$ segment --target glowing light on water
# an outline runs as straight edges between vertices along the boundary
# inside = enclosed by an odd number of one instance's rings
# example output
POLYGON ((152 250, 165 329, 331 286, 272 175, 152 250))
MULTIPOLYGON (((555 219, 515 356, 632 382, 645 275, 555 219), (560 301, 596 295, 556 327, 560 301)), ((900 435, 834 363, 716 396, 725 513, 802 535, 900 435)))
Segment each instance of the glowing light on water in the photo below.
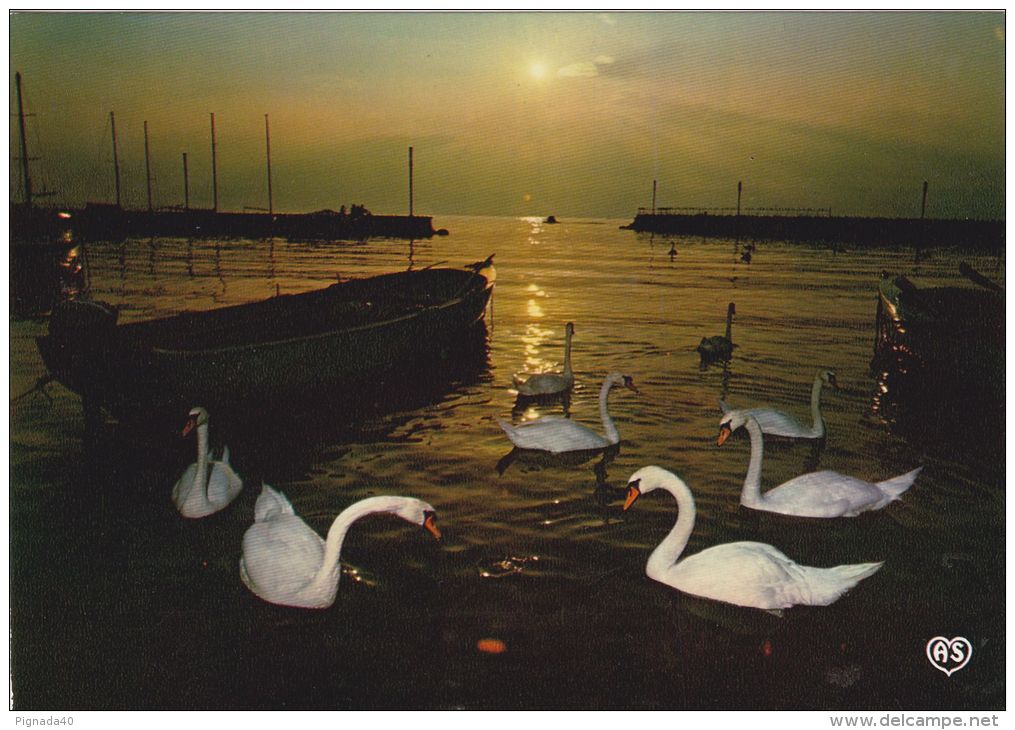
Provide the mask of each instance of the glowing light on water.
POLYGON ((499 654, 504 653, 507 649, 505 642, 495 638, 484 638, 477 641, 476 648, 481 652, 491 654, 499 654))
POLYGON ((521 573, 527 564, 538 562, 540 558, 537 554, 530 556, 510 556, 481 565, 479 571, 480 577, 487 578, 502 578, 511 575, 521 573))

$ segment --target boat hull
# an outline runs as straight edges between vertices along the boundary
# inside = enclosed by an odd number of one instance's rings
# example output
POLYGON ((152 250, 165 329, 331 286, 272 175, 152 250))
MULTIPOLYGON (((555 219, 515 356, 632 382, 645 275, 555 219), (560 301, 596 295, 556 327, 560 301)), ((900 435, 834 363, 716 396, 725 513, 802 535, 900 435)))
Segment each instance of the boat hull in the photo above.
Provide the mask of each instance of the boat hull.
POLYGON ((446 269, 385 275, 304 294, 278 297, 256 303, 116 327, 111 315, 83 309, 87 322, 52 322, 49 335, 38 338, 38 347, 51 374, 90 404, 101 405, 117 415, 214 405, 262 404, 306 396, 320 390, 353 389, 428 360, 438 359, 473 341, 469 333, 482 323, 492 288, 485 278, 469 272, 446 269), (388 308, 392 313, 378 315, 371 310, 388 308))

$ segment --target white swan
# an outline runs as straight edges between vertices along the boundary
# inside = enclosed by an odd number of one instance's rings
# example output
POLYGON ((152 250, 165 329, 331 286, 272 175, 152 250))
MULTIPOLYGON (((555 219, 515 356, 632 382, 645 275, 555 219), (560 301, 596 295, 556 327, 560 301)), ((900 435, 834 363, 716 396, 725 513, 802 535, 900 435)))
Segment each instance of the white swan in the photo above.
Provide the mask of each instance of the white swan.
MULTIPOLYGON (((811 393, 811 410, 814 423, 810 426, 804 426, 795 418, 781 411, 769 408, 738 409, 755 417, 764 434, 803 439, 821 439, 826 435, 825 423, 821 413, 820 402, 823 385, 827 384, 838 389, 835 372, 829 370, 818 371, 814 380, 811 393)), ((720 398, 719 405, 724 414, 734 410, 720 398)))
POLYGON ((719 445, 723 444, 732 432, 745 425, 751 441, 751 457, 740 500, 743 506, 753 509, 795 516, 820 518, 851 517, 866 511, 877 510, 898 499, 913 483, 922 467, 885 481, 872 483, 831 471, 823 471, 804 474, 761 494, 761 471, 763 455, 763 434, 755 418, 745 411, 732 411, 724 415, 720 423, 719 445))
POLYGON ((552 416, 544 416, 533 421, 514 426, 498 418, 498 422, 509 438, 518 448, 559 453, 603 448, 619 443, 620 435, 608 412, 608 394, 613 385, 621 385, 633 391, 638 392, 631 377, 618 373, 612 373, 605 378, 599 396, 600 414, 604 429, 605 436, 599 434, 589 428, 562 417, 552 416))
POLYGON ((574 386, 574 378, 571 363, 572 338, 575 331, 573 323, 568 322, 565 327, 565 350, 563 372, 559 373, 552 372, 532 374, 527 379, 517 376, 513 376, 513 383, 519 395, 529 397, 538 396, 557 395, 568 391, 574 386))
POLYGON ((182 516, 189 518, 201 518, 219 511, 232 502, 242 489, 242 481, 229 464, 229 449, 224 446, 221 461, 212 461, 208 446, 208 430, 209 414, 204 408, 196 407, 190 411, 182 433, 185 438, 195 427, 197 431, 197 461, 189 465, 173 487, 172 498, 182 516))
POLYGON ((629 480, 625 511, 642 495, 660 487, 676 497, 679 517, 666 539, 653 551, 646 565, 646 574, 651 578, 683 592, 736 605, 775 611, 795 605, 829 605, 861 580, 875 573, 881 566, 882 562, 841 565, 828 569, 799 565, 771 545, 755 542, 739 542, 717 545, 678 561, 693 530, 696 512, 692 492, 679 477, 657 466, 647 466, 635 472, 629 480))
POLYGON ((264 484, 255 506, 255 522, 246 532, 243 538, 240 565, 241 580, 254 594, 266 601, 282 605, 306 608, 326 608, 332 605, 336 597, 340 574, 340 552, 345 535, 353 522, 366 515, 379 512, 388 512, 427 529, 435 538, 440 539, 440 533, 435 523, 434 510, 430 505, 417 499, 391 496, 371 497, 355 503, 339 514, 330 527, 326 542, 295 513, 291 504, 283 494, 264 484))

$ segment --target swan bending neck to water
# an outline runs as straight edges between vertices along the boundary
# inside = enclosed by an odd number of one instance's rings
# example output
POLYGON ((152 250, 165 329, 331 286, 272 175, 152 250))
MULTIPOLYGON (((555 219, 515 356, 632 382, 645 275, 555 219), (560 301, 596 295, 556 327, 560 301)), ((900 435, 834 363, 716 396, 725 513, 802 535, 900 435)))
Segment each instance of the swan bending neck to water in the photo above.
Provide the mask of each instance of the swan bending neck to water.
POLYGON ((526 397, 550 395, 556 395, 570 390, 574 384, 574 379, 571 362, 572 338, 575 332, 574 323, 568 322, 565 327, 565 351, 563 373, 557 373, 551 372, 534 374, 525 379, 514 375, 513 382, 520 396, 526 397))
POLYGON ((254 593, 265 601, 282 605, 306 608, 326 608, 332 605, 336 597, 340 575, 340 552, 346 534, 353 522, 367 515, 382 512, 394 514, 409 522, 422 526, 438 539, 442 536, 436 525, 433 507, 419 499, 391 496, 381 496, 364 499, 348 507, 334 519, 325 541, 300 518, 296 516, 291 504, 283 494, 264 484, 255 506, 255 522, 244 535, 240 565, 241 581, 254 593))
POLYGON ((799 565, 771 545, 755 542, 739 542, 717 545, 680 560, 694 527, 696 513, 693 496, 687 485, 677 476, 657 466, 647 466, 635 472, 629 480, 625 511, 643 494, 659 489, 669 492, 678 502, 678 518, 670 532, 652 553, 646 565, 646 574, 652 579, 689 594, 737 605, 775 611, 795 605, 829 605, 860 581, 874 574, 881 566, 881 562, 844 565, 826 569, 799 565))
MULTIPOLYGON (((781 411, 770 408, 761 408, 739 409, 755 418, 764 434, 793 438, 816 439, 824 438, 826 431, 825 423, 822 415, 820 402, 823 386, 827 384, 836 389, 839 387, 834 371, 824 370, 818 372, 813 382, 810 401, 813 422, 811 426, 804 426, 795 418, 781 411)), ((720 399, 719 404, 723 413, 729 413, 734 409, 720 399)))
POLYGON ((795 516, 820 518, 853 517, 863 512, 880 509, 897 500, 913 483, 923 467, 878 483, 872 483, 832 471, 811 472, 795 478, 762 494, 761 489, 761 474, 764 448, 762 431, 756 419, 747 411, 731 411, 722 417, 717 444, 721 446, 733 431, 745 426, 750 438, 751 453, 740 501, 743 506, 753 509, 795 516))
POLYGON ((210 459, 208 431, 209 414, 203 407, 196 407, 190 411, 181 435, 185 437, 196 428, 197 440, 197 460, 188 467, 173 487, 172 498, 182 516, 189 518, 201 518, 219 511, 232 502, 242 489, 242 481, 230 465, 228 447, 223 447, 222 459, 217 461, 210 459))
POLYGON ((608 398, 611 388, 617 384, 635 392, 639 392, 631 377, 620 373, 611 373, 604 381, 599 394, 599 409, 605 435, 600 435, 591 429, 567 419, 553 416, 544 416, 533 421, 514 426, 498 418, 498 423, 515 446, 522 449, 548 451, 552 453, 559 453, 603 448, 619 443, 620 434, 608 411, 608 398))

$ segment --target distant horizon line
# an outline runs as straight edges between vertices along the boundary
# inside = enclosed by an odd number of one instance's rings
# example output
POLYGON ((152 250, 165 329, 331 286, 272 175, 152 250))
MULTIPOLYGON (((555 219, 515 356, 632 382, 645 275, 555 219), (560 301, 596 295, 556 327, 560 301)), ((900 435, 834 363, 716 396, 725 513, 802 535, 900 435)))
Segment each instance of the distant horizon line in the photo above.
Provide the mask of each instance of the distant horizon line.
MULTIPOLYGON (((721 209, 707 206, 688 206, 702 212, 656 213, 656 215, 673 215, 691 217, 699 215, 748 218, 771 217, 784 217, 788 218, 815 217, 835 219, 957 221, 972 221, 1005 223, 1006 217, 985 217, 963 216, 950 217, 859 214, 801 215, 767 215, 749 212, 750 208, 739 214, 726 212, 714 213, 708 211, 721 209)), ((632 215, 603 215, 520 213, 454 213, 448 212, 414 213, 412 217, 436 219, 440 217, 478 218, 503 218, 546 222, 549 217, 554 217, 556 223, 588 221, 633 221, 639 213, 632 215)), ((234 210, 205 208, 198 206, 186 207, 175 205, 154 206, 153 212, 210 212, 232 214, 269 215, 268 209, 250 207, 234 210)), ((89 205, 115 206, 117 204, 98 201, 88 201, 84 204, 48 205, 32 205, 39 209, 83 209, 89 205)), ((326 207, 308 211, 296 211, 285 209, 272 211, 271 215, 309 215, 325 211, 338 212, 326 207)), ((411 217, 406 213, 369 211, 372 216, 411 217)), ((148 213, 146 208, 121 206, 125 212, 148 213)), ((21 202, 10 201, 9 206, 14 208, 25 204, 21 202)), ((664 206, 656 211, 668 209, 664 206)), ((640 210, 645 212, 644 205, 640 210)))

